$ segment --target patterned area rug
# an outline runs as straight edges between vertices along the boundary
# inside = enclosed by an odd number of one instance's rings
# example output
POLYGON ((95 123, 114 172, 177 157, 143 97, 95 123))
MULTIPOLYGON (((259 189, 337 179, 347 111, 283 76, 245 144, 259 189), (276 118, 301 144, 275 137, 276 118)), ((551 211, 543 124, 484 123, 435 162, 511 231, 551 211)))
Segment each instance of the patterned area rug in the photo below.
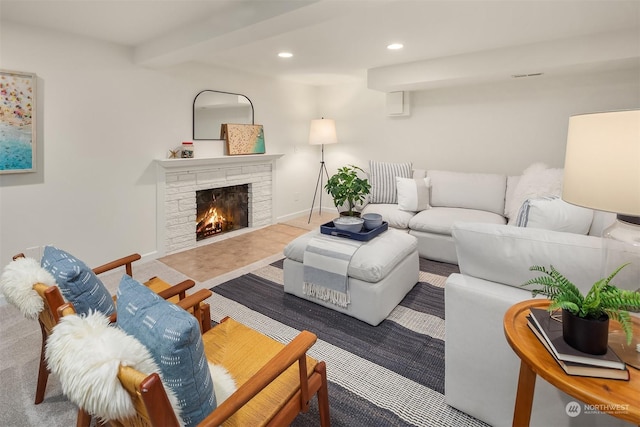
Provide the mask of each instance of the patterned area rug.
MULTIPOLYGON (((375 327, 353 318, 283 292, 282 260, 212 288, 214 294, 212 308, 214 322, 229 316, 282 342, 288 342, 302 329, 310 330, 318 336, 318 341, 309 352, 311 356, 327 363, 332 426, 486 426, 482 422, 446 405, 444 401, 444 283, 449 274, 457 271, 457 266, 429 261, 421 259, 419 282, 381 324, 375 327)), ((317 406, 314 405, 309 412, 298 417, 293 426, 318 425, 317 406)))

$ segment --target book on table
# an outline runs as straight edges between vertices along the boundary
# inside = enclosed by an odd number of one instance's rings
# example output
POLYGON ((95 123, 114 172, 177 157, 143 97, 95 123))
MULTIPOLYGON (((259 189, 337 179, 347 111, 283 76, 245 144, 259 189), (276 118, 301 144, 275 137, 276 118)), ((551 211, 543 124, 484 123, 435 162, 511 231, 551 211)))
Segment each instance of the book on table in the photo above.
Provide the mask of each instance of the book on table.
POLYGON ((605 355, 592 355, 578 351, 565 342, 562 336, 562 323, 553 319, 547 310, 543 309, 532 308, 528 317, 530 327, 565 372, 571 375, 596 376, 605 378, 622 379, 627 380, 629 376, 626 365, 610 347, 605 355))
POLYGON ((609 368, 591 365, 560 360, 554 353, 549 344, 536 325, 531 316, 527 316, 529 327, 564 371, 569 375, 579 376, 594 377, 623 380, 629 380, 629 373, 626 367, 623 369, 609 368))

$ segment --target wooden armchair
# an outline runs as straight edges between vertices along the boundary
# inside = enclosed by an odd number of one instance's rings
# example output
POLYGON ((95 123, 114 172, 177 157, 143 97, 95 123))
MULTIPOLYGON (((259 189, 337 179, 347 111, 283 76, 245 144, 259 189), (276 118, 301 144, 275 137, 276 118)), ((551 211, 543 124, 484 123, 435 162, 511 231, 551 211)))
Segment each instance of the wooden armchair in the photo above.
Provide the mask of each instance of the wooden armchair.
MULTIPOLYGON (((318 395, 320 426, 330 426, 329 406, 325 363, 309 357, 306 353, 316 341, 316 335, 307 331, 302 331, 289 343, 285 345, 227 317, 218 325, 203 333, 204 352, 209 362, 221 365, 233 376, 239 388, 201 422, 197 426, 285 426, 290 424, 300 412, 308 412, 310 399, 318 395)), ((120 365, 118 378, 131 397, 137 415, 131 418, 106 420, 106 425, 121 426, 134 426, 171 427, 180 425, 178 419, 172 408, 158 373, 144 374, 129 366, 120 365)), ((198 305, 200 299, 208 298, 212 292, 207 290, 201 290, 189 298, 188 303, 198 305)), ((58 309, 62 316, 74 313, 72 305, 66 304, 58 309)), ((78 425, 87 425, 88 414, 80 411, 78 425)))
MULTIPOLYGON (((53 328, 59 322, 58 308, 65 304, 64 298, 56 286, 50 286, 40 283, 34 283, 33 288, 40 296, 44 303, 44 308, 38 316, 42 337, 42 341, 35 400, 36 405, 43 401, 49 374, 45 360, 45 347, 47 339, 53 328)), ((194 286, 195 282, 189 279, 172 286, 157 277, 153 277, 144 283, 151 289, 162 297, 176 303, 186 298, 186 291, 194 286)), ((128 275, 132 276, 132 263, 142 258, 139 254, 133 254, 92 269, 95 274, 99 274, 123 267, 128 275)), ((196 314, 202 319, 210 317, 208 304, 202 303, 196 307, 192 304, 188 307, 192 310, 196 310, 196 314)), ((203 321, 201 328, 209 329, 211 324, 210 322, 203 321)), ((24 258, 24 254, 14 255, 13 260, 24 258)), ((116 321, 116 312, 109 317, 112 323, 116 321)))

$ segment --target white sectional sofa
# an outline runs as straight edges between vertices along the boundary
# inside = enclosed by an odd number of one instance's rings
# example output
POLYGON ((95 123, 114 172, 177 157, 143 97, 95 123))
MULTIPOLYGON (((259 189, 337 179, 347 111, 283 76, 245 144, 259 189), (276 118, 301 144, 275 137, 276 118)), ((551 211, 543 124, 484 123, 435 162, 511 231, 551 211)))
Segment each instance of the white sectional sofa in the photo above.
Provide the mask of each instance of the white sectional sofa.
MULTIPOLYGON (((503 330, 503 317, 508 308, 518 302, 532 298, 530 291, 520 285, 535 275, 528 269, 533 265, 554 266, 584 291, 601 278, 602 248, 602 230, 615 220, 615 215, 571 206, 557 198, 539 197, 544 193, 559 194, 561 171, 532 165, 520 177, 495 174, 413 170, 413 180, 425 180, 430 189, 430 206, 417 211, 402 209, 402 197, 399 203, 367 203, 362 209, 362 213, 377 212, 393 227, 404 230, 418 239, 418 250, 421 257, 458 264, 461 272, 448 277, 445 288, 445 397, 448 404, 494 426, 510 426, 512 422, 520 361, 506 341, 503 330)), ((568 416, 565 410, 567 403, 576 401, 539 378, 536 385, 531 426, 615 426, 627 424, 605 414, 582 414, 574 418, 568 416)), ((638 283, 615 283, 628 289, 637 289, 638 283)), ((398 187, 398 193, 407 190, 398 187)))
MULTIPOLYGON (((599 235, 602 227, 592 227, 594 211, 567 204, 558 198, 561 187, 562 170, 549 168, 541 164, 535 164, 525 170, 521 176, 511 176, 489 173, 471 173, 435 170, 428 171, 417 169, 411 171, 412 177, 376 177, 372 170, 379 175, 384 168, 376 168, 372 161, 369 174, 372 184, 370 199, 361 209, 362 213, 374 212, 381 214, 391 227, 404 230, 418 239, 418 250, 421 257, 449 263, 457 263, 457 256, 452 234, 453 225, 458 222, 474 222, 492 224, 516 224, 519 218, 519 225, 586 234, 599 235), (380 203, 385 198, 374 184, 387 180, 387 187, 398 193, 395 199, 388 198, 380 203), (426 182, 423 186, 428 203, 413 203, 406 200, 420 199, 420 186, 412 185, 407 186, 407 181, 426 182), (522 215, 521 207, 527 201, 526 215, 522 215), (555 195, 555 199, 541 196, 555 195)), ((396 168, 390 168, 386 175, 402 173, 396 168)))
MULTIPOLYGON (((597 280, 601 278, 602 239, 594 236, 504 225, 472 223, 459 223, 453 226, 453 238, 456 245, 460 274, 452 274, 447 280, 445 287, 445 321, 446 335, 445 358, 445 396, 448 404, 495 426, 511 426, 520 361, 506 341, 503 330, 503 314, 515 303, 531 298, 531 291, 519 286, 534 275, 528 268, 533 265, 553 265, 584 292, 597 280)), ((570 401, 577 401, 538 378, 536 384, 531 422, 531 426, 615 426, 628 424, 608 415, 583 413, 574 418, 568 416, 564 408, 570 401)), ((611 213, 598 218, 598 226, 611 222, 614 218, 611 213)), ((638 283, 616 282, 617 286, 636 290, 638 283)))

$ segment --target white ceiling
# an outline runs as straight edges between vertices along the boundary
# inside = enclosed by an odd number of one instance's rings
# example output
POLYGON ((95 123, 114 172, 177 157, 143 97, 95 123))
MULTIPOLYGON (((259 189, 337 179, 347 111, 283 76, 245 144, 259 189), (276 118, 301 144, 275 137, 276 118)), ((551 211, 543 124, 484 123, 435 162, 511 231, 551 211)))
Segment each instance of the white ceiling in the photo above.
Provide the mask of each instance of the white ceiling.
POLYGON ((469 0, 196 0, 0 0, 0 19, 77 34, 133 47, 135 60, 142 65, 160 67, 195 61, 291 79, 312 84, 330 84, 364 76, 369 69, 499 49, 624 30, 635 31, 640 41, 640 0, 623 1, 611 0, 503 0, 499 1, 469 0), (406 47, 399 51, 388 51, 385 46, 392 42, 401 42, 406 47), (277 58, 279 51, 289 51, 295 55, 289 59, 277 58))

